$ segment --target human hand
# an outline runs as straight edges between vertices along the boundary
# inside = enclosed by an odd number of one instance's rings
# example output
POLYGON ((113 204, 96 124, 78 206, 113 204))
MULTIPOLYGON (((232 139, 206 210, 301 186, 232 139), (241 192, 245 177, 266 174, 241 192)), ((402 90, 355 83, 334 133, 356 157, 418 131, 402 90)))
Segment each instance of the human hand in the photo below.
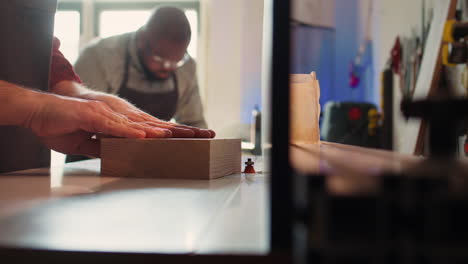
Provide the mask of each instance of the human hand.
POLYGON ((194 137, 201 138, 211 138, 215 137, 215 132, 212 130, 198 128, 189 126, 181 125, 163 121, 144 112, 125 100, 114 95, 103 93, 93 91, 73 81, 63 81, 56 84, 52 89, 53 92, 58 94, 80 98, 88 100, 104 102, 106 104, 114 111, 126 117, 129 121, 145 124, 148 129, 146 137, 161 137, 160 135, 152 133, 154 127, 162 130, 171 135, 171 137, 184 138, 190 138, 194 137))
MULTIPOLYGON (((81 97, 99 101, 106 103, 112 110, 125 116, 131 121, 149 125, 149 126, 169 130, 174 138, 215 138, 215 131, 207 129, 202 129, 194 127, 176 124, 169 122, 163 121, 142 111, 124 99, 109 94, 99 93, 90 93, 81 97)), ((147 137, 152 137, 151 135, 147 135, 147 137)))
POLYGON ((130 121, 127 117, 115 112, 103 102, 78 99, 49 94, 43 94, 39 93, 36 97, 33 109, 23 125, 24 126, 31 129, 39 137, 42 142, 50 148, 63 153, 70 154, 80 154, 98 157, 100 156, 100 149, 99 140, 92 137, 96 134, 103 134, 117 137, 136 138, 143 138, 149 134, 154 137, 167 137, 171 135, 164 130, 130 121))

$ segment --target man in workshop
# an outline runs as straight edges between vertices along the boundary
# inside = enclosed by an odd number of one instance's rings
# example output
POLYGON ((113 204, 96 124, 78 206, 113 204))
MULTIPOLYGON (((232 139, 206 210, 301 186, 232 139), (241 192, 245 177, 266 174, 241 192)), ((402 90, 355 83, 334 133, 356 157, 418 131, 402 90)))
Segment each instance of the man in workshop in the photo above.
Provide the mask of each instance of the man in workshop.
POLYGON ((0 46, 0 111, 0 172, 49 166, 50 160, 50 148, 68 154, 81 154, 99 157, 99 141, 93 136, 102 134, 120 137, 140 138, 145 137, 214 137, 214 131, 179 125, 163 121, 146 113, 124 100, 113 95, 92 91, 83 86, 80 79, 74 72, 72 67, 59 50, 60 43, 57 38, 52 41, 52 22, 57 4, 56 0, 31 1, 27 0, 13 0, 9 1, 0 1, 0 35, 4 36, 0 46), (58 95, 45 92, 47 90, 58 95))
POLYGON ((49 82, 49 90, 59 95, 45 93, 28 89, 7 81, 0 80, 0 104, 2 108, 0 112, 0 126, 17 126, 31 130, 46 147, 63 153, 74 154, 81 154, 96 157, 100 156, 99 140, 93 137, 96 133, 120 137, 140 138, 149 137, 163 138, 168 137, 214 137, 214 132, 210 130, 174 124, 160 120, 144 112, 122 99, 112 95, 92 91, 81 85, 81 80, 75 73, 72 67, 59 50, 60 43, 58 39, 54 37, 51 61, 51 66, 49 82))
MULTIPOLYGON (((147 23, 137 31, 95 41, 84 48, 75 64, 75 69, 86 85, 95 90, 115 94, 127 100, 144 111, 162 120, 168 121, 174 118, 177 123, 200 128, 207 128, 197 82, 195 61, 188 55, 187 50, 191 37, 191 29, 187 18, 182 10, 174 7, 161 7, 154 10, 147 23)), ((67 162, 76 161, 86 159, 82 156, 67 156, 67 162)))
POLYGON ((189 22, 183 11, 174 7, 160 7, 154 11, 145 25, 137 31, 107 38, 92 43, 83 50, 75 65, 75 69, 86 85, 95 90, 119 95, 146 112, 160 119, 168 121, 174 118, 178 123, 201 128, 207 128, 203 112, 196 75, 196 66, 194 61, 186 51, 191 38, 191 31, 189 22))
POLYGON ((151 127, 150 133, 150 137, 176 137, 180 138, 191 137, 201 137, 199 138, 215 137, 214 131, 185 125, 179 125, 161 120, 147 113, 133 105, 126 100, 114 95, 103 92, 98 92, 90 89, 83 85, 80 77, 75 72, 72 66, 59 50, 60 45, 60 41, 54 37, 53 44, 51 66, 51 71, 49 83, 49 91, 56 94, 90 100, 99 101, 104 103, 114 111, 123 115, 132 121, 151 127))
MULTIPOLYGON (((124 99, 108 93, 93 91, 82 85, 80 77, 75 73, 73 68, 63 55, 59 50, 60 43, 58 39, 54 37, 53 46, 51 68, 51 72, 49 84, 49 91, 57 94, 84 99, 88 100, 104 102, 110 109, 122 115, 131 121, 145 127, 146 137, 155 137, 159 138, 166 137, 174 137, 183 138, 198 137, 205 138, 214 137, 214 132, 210 130, 182 125, 178 125, 158 119, 136 107, 124 99)), ((87 156, 72 155, 67 157, 69 161, 75 161, 87 159, 87 156)))

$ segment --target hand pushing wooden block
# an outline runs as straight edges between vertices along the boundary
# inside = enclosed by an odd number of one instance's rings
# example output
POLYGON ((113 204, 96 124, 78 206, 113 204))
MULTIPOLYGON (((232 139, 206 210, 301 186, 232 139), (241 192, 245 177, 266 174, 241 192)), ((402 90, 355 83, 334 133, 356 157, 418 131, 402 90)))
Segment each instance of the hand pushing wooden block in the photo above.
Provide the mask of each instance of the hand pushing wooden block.
POLYGON ((233 174, 241 173, 241 139, 180 139, 176 138, 166 139, 135 139, 107 138, 101 140, 101 175, 107 176, 126 177, 164 178, 179 179, 212 179, 233 174))

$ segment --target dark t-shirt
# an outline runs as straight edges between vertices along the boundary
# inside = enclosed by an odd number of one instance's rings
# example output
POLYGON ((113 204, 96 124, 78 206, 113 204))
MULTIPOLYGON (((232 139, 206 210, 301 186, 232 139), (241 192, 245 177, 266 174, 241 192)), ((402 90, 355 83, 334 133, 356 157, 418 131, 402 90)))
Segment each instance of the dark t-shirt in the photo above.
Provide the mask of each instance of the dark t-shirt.
POLYGON ((49 88, 54 87, 58 82, 66 80, 81 83, 81 80, 74 70, 73 67, 60 51, 60 40, 54 36, 53 40, 52 55, 50 70, 49 84, 49 88))
MULTIPOLYGON (((48 0, 34 1, 28 0, 9 0, 0 2, 0 35, 2 39, 0 43, 0 79, 39 90, 48 90, 49 70, 52 46, 53 20, 56 7, 56 0, 48 0)), ((6 126, 0 126, 0 172, 49 166, 50 160, 50 151, 37 140, 35 136, 30 130, 18 127, 6 126)))

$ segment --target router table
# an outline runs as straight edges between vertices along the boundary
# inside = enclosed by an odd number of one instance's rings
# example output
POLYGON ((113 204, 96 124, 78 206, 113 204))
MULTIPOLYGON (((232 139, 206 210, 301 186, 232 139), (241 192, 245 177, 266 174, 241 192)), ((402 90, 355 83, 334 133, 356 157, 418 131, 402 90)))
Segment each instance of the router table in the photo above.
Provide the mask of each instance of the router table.
POLYGON ((36 248, 41 249, 152 253, 177 254, 204 253, 221 253, 266 254, 268 250, 267 201, 265 177, 260 174, 245 177, 240 174, 228 176, 214 180, 181 180, 101 177, 99 159, 66 164, 62 167, 26 170, 0 175, 0 247, 36 248))
MULTIPOLYGON (((268 174, 243 175, 239 174, 212 180, 183 180, 132 178, 120 178, 100 176, 100 162, 96 159, 66 164, 61 167, 36 169, 0 174, 0 248, 20 248, 40 250, 103 252, 153 253, 162 254, 219 254, 263 256, 269 254, 269 217, 268 174)), ((379 173, 381 169, 398 170, 419 161, 417 157, 403 156, 390 152, 323 142, 319 145, 291 145, 292 164, 305 171, 322 171, 337 177, 336 188, 343 190, 353 185, 345 180, 347 172, 370 175, 379 173)), ((261 170, 261 165, 256 163, 256 171, 261 170)))

